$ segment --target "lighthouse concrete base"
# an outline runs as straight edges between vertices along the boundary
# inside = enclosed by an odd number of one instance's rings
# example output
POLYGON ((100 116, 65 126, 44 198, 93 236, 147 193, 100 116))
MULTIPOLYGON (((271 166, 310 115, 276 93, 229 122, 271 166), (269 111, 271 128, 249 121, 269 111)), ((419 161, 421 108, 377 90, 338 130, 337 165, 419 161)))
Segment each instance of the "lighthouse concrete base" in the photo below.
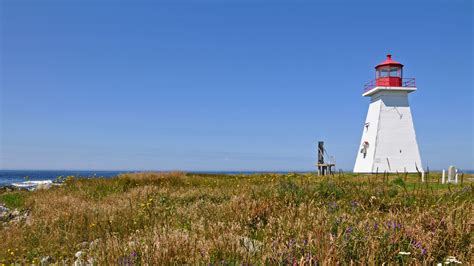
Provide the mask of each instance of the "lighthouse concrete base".
POLYGON ((364 96, 371 96, 371 101, 366 120, 363 126, 363 132, 354 168, 354 173, 397 172, 406 172, 411 173, 418 172, 423 172, 412 116, 408 100, 408 93, 416 90, 416 88, 396 87, 376 87, 365 93, 364 96))

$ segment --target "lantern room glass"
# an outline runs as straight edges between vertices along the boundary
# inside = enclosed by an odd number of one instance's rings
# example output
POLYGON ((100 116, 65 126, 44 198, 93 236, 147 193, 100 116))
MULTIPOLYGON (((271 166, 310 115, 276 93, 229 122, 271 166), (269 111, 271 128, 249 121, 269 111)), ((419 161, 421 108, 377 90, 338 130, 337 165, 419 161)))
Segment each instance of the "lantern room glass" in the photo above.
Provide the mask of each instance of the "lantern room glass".
POLYGON ((389 76, 392 77, 397 77, 401 78, 401 68, 399 67, 395 67, 391 66, 390 69, 390 71, 389 76))
POLYGON ((386 67, 383 67, 377 68, 376 75, 377 80, 379 78, 389 77, 390 69, 387 65, 386 67))
POLYGON ((402 68, 398 66, 385 66, 377 68, 376 73, 376 78, 395 77, 403 78, 402 77, 402 68))

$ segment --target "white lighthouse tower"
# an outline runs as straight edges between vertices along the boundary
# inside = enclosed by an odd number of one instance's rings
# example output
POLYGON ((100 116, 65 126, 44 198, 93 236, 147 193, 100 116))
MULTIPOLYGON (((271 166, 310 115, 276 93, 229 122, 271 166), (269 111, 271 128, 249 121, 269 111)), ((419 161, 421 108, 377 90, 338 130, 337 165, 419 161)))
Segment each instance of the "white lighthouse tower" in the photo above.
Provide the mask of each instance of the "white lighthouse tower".
POLYGON ((366 120, 363 126, 363 132, 354 168, 354 173, 397 172, 406 172, 410 173, 419 171, 423 172, 413 121, 408 99, 408 94, 416 90, 415 78, 403 78, 403 65, 396 61, 392 60, 391 55, 387 55, 387 59, 383 62, 375 67, 376 71, 376 79, 365 85, 363 96, 371 98, 366 120))

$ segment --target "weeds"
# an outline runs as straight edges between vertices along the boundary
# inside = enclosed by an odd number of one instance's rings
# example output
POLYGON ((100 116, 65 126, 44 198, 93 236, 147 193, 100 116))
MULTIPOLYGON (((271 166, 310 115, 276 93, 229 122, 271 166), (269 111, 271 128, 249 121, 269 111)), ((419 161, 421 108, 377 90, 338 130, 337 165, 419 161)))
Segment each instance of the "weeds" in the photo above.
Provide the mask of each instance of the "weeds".
POLYGON ((0 194, 0 203, 4 203, 6 207, 11 208, 23 208, 25 203, 25 198, 27 197, 27 193, 25 192, 11 192, 13 193, 0 194))
POLYGON ((436 183, 435 173, 431 173, 432 184, 420 185, 417 175, 391 176, 387 174, 381 177, 345 174, 330 178, 304 174, 212 175, 174 172, 125 174, 112 179, 98 178, 92 179, 66 178, 64 185, 46 190, 30 192, 8 192, 0 195, 0 200, 10 208, 29 209, 29 222, 0 226, 0 263, 32 263, 46 256, 53 262, 73 263, 76 252, 80 251, 84 260, 92 259, 98 264, 278 264, 351 264, 414 264, 421 263, 432 264, 443 262, 451 256, 466 264, 472 263, 471 232, 474 191, 472 184, 456 185, 443 185, 436 183))

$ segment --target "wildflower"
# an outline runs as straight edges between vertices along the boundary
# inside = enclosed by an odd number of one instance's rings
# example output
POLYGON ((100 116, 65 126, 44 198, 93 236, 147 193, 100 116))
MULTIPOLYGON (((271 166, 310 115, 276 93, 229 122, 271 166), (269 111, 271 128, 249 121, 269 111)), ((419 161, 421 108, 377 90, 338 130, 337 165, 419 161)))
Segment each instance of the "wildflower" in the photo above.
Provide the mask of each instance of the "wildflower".
POLYGON ((408 252, 401 251, 397 254, 402 255, 409 255, 412 253, 408 252))
POLYGON ((412 242, 411 244, 415 247, 421 249, 422 249, 422 244, 419 242, 412 242))
POLYGON ((355 208, 358 206, 358 202, 354 200, 351 201, 351 205, 354 209, 355 208))
POLYGON ((369 201, 371 204, 376 200, 378 199, 374 196, 371 196, 369 200, 369 201))
POLYGON ((463 263, 459 261, 453 256, 448 256, 448 257, 445 262, 445 264, 456 263, 454 264, 459 264, 463 263))
POLYGON ((351 234, 352 230, 352 227, 349 226, 346 230, 346 234, 351 234))

